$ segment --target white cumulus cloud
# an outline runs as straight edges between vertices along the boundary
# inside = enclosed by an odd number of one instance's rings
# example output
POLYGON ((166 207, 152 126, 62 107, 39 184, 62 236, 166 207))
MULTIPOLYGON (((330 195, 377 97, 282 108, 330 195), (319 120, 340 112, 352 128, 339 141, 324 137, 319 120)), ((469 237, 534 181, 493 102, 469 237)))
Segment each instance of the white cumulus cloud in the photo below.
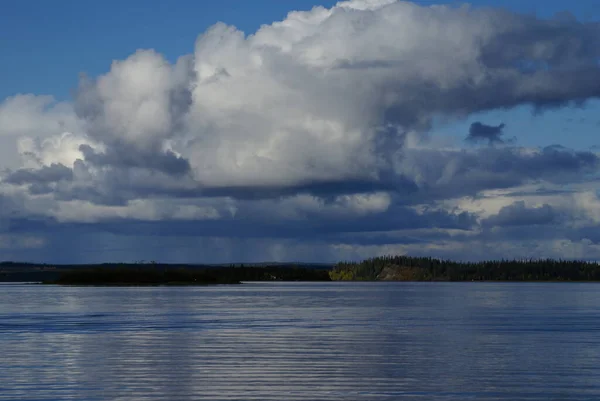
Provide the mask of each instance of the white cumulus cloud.
MULTIPOLYGON (((448 229, 464 229, 479 221, 503 210, 511 219, 533 210, 538 213, 565 209, 563 199, 541 211, 512 197, 477 202, 481 194, 539 184, 564 185, 586 181, 598 171, 598 155, 553 146, 527 150, 508 142, 501 146, 470 149, 438 147, 431 126, 436 118, 459 118, 483 111, 529 105, 539 111, 600 97, 600 27, 572 19, 546 20, 498 9, 440 5, 424 6, 397 0, 356 0, 340 2, 333 7, 291 12, 284 20, 265 25, 250 35, 220 22, 199 35, 193 49, 173 63, 154 50, 139 50, 124 60, 113 61, 107 73, 97 77, 82 77, 73 101, 62 103, 44 95, 17 95, 0 102, 0 169, 0 197, 24 199, 21 213, 61 223, 94 223, 118 219, 144 221, 230 221, 269 209, 281 221, 341 216, 348 219, 380 216, 384 226, 396 216, 397 229, 435 226, 435 222, 448 229), (425 212, 415 215, 408 211, 417 204, 425 212)), ((579 207, 595 220, 596 201, 586 194, 577 197, 579 207)))

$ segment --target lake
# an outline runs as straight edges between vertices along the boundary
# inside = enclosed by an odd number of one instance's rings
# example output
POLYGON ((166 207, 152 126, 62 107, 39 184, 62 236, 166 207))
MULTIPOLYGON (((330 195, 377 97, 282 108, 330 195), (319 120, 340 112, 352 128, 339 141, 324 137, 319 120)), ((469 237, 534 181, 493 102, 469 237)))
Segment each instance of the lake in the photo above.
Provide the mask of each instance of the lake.
POLYGON ((68 287, 33 285, 0 285, 0 400, 399 400, 600 400, 600 284, 572 283, 336 283, 248 283, 236 286, 115 288, 103 287, 68 287))

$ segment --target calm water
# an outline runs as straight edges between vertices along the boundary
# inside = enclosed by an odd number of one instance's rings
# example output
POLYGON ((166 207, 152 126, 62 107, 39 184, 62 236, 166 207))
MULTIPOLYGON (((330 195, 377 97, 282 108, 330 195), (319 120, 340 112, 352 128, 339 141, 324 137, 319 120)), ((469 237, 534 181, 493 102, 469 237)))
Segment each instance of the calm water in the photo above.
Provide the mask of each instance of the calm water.
POLYGON ((246 285, 202 288, 90 288, 19 285, 0 285, 0 400, 364 400, 600 400, 600 284, 516 284, 462 283, 458 284, 376 283, 251 283, 246 285))

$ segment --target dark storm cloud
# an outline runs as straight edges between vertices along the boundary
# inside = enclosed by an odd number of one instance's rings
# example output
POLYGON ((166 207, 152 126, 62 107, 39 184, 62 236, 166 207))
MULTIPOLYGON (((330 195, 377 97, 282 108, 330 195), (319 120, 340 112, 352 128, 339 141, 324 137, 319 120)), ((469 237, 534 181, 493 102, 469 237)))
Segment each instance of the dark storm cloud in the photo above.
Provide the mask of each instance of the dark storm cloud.
POLYGON ((11 184, 21 185, 26 184, 44 184, 53 183, 61 181, 71 181, 73 178, 73 170, 61 164, 54 163, 49 166, 45 166, 37 170, 31 169, 20 169, 10 173, 4 178, 4 181, 11 184))
MULTIPOLYGON (((434 210, 417 213, 410 208, 394 207, 386 212, 359 217, 345 216, 332 217, 326 214, 308 213, 302 218, 290 218, 274 215, 270 218, 267 210, 249 207, 241 207, 236 217, 227 217, 217 220, 187 220, 139 221, 132 219, 115 219, 94 223, 76 223, 60 224, 61 227, 86 227, 90 229, 124 235, 204 237, 241 238, 282 238, 306 240, 340 240, 340 236, 350 233, 388 232, 399 230, 437 228, 445 229, 468 230, 474 227, 476 223, 475 216, 465 212, 455 214, 444 211, 434 210)), ((47 220, 48 228, 57 224, 51 220, 47 220)))
POLYGON ((587 179, 586 175, 597 171, 599 164, 598 156, 589 151, 574 151, 554 145, 533 151, 519 147, 483 148, 471 151, 412 150, 401 155, 397 168, 412 172, 419 177, 419 190, 407 197, 405 201, 422 202, 466 196, 475 196, 483 190, 510 188, 540 180, 550 183, 561 184, 579 182, 587 179))
POLYGON ((101 153, 95 152, 93 148, 88 145, 81 145, 80 150, 83 154, 86 162, 96 166, 123 168, 142 168, 162 172, 168 175, 180 176, 185 174, 190 171, 189 161, 181 157, 176 155, 171 150, 163 151, 155 149, 150 149, 142 151, 125 144, 121 144, 111 148, 106 152, 101 153))
POLYGON ((543 225, 555 223, 557 221, 558 215, 554 208, 547 204, 545 204, 539 207, 527 207, 524 201, 517 201, 510 205, 504 207, 496 214, 484 220, 482 224, 486 226, 524 226, 543 225))
POLYGON ((470 125, 469 133, 465 141, 474 142, 487 141, 490 145, 497 144, 501 144, 505 142, 502 138, 501 139, 505 125, 503 122, 497 126, 493 126, 484 124, 480 122, 475 122, 470 125))
POLYGON ((167 155, 164 160, 155 159, 157 169, 134 169, 123 166, 123 159, 113 159, 122 166, 102 170, 102 175, 96 174, 93 180, 87 180, 90 166, 101 166, 110 161, 83 146, 86 161, 75 162, 74 171, 61 165, 34 170, 22 170, 9 175, 5 182, 16 184, 30 183, 30 193, 54 193, 57 200, 83 200, 102 205, 125 205, 128 200, 148 198, 214 198, 227 197, 242 201, 266 199, 279 199, 301 194, 309 194, 326 200, 357 193, 371 193, 383 191, 396 195, 395 201, 405 205, 427 203, 432 201, 463 196, 474 196, 484 190, 515 187, 536 180, 559 184, 581 181, 588 174, 597 171, 599 163, 598 156, 589 151, 573 151, 557 145, 553 145, 534 151, 516 147, 484 148, 461 152, 430 149, 409 149, 395 156, 395 171, 387 170, 372 179, 352 179, 298 183, 287 186, 203 186, 186 174, 181 175, 187 168, 187 164, 174 156, 167 155), (73 180, 73 171, 78 179, 73 180), (48 186, 58 180, 57 185, 48 186))
POLYGON ((288 186, 252 186, 206 187, 201 189, 199 193, 203 196, 208 197, 232 197, 236 199, 243 200, 274 199, 302 194, 309 194, 326 199, 330 199, 340 195, 346 195, 358 193, 386 191, 407 193, 416 193, 418 187, 413 181, 401 176, 394 176, 388 180, 376 179, 369 180, 361 179, 355 179, 306 182, 288 186))

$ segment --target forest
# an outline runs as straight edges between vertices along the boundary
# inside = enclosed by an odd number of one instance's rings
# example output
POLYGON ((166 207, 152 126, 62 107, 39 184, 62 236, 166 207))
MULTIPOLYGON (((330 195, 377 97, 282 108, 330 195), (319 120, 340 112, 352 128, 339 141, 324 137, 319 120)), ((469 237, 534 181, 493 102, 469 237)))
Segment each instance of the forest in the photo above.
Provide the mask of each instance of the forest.
POLYGON ((279 263, 212 265, 162 264, 154 263, 121 263, 94 265, 60 265, 26 264, 11 262, 0 263, 0 282, 40 282, 52 284, 99 285, 186 285, 231 284, 250 281, 600 281, 600 265, 594 262, 546 259, 532 260, 496 260, 476 262, 462 262, 424 257, 398 256, 381 256, 358 262, 341 262, 334 265, 321 264, 279 263))
POLYGON ((62 269, 55 273, 54 277, 41 281, 48 284, 89 285, 199 285, 222 284, 238 284, 244 281, 330 281, 328 269, 306 266, 284 265, 269 265, 265 266, 247 265, 211 267, 201 266, 142 264, 132 265, 108 265, 89 267, 62 269))
POLYGON ((495 260, 476 262, 460 262, 424 257, 394 256, 390 255, 368 259, 360 262, 341 262, 329 271, 331 280, 352 281, 376 281, 380 280, 399 281, 600 281, 600 265, 594 262, 567 260, 542 259, 536 260, 495 260))

